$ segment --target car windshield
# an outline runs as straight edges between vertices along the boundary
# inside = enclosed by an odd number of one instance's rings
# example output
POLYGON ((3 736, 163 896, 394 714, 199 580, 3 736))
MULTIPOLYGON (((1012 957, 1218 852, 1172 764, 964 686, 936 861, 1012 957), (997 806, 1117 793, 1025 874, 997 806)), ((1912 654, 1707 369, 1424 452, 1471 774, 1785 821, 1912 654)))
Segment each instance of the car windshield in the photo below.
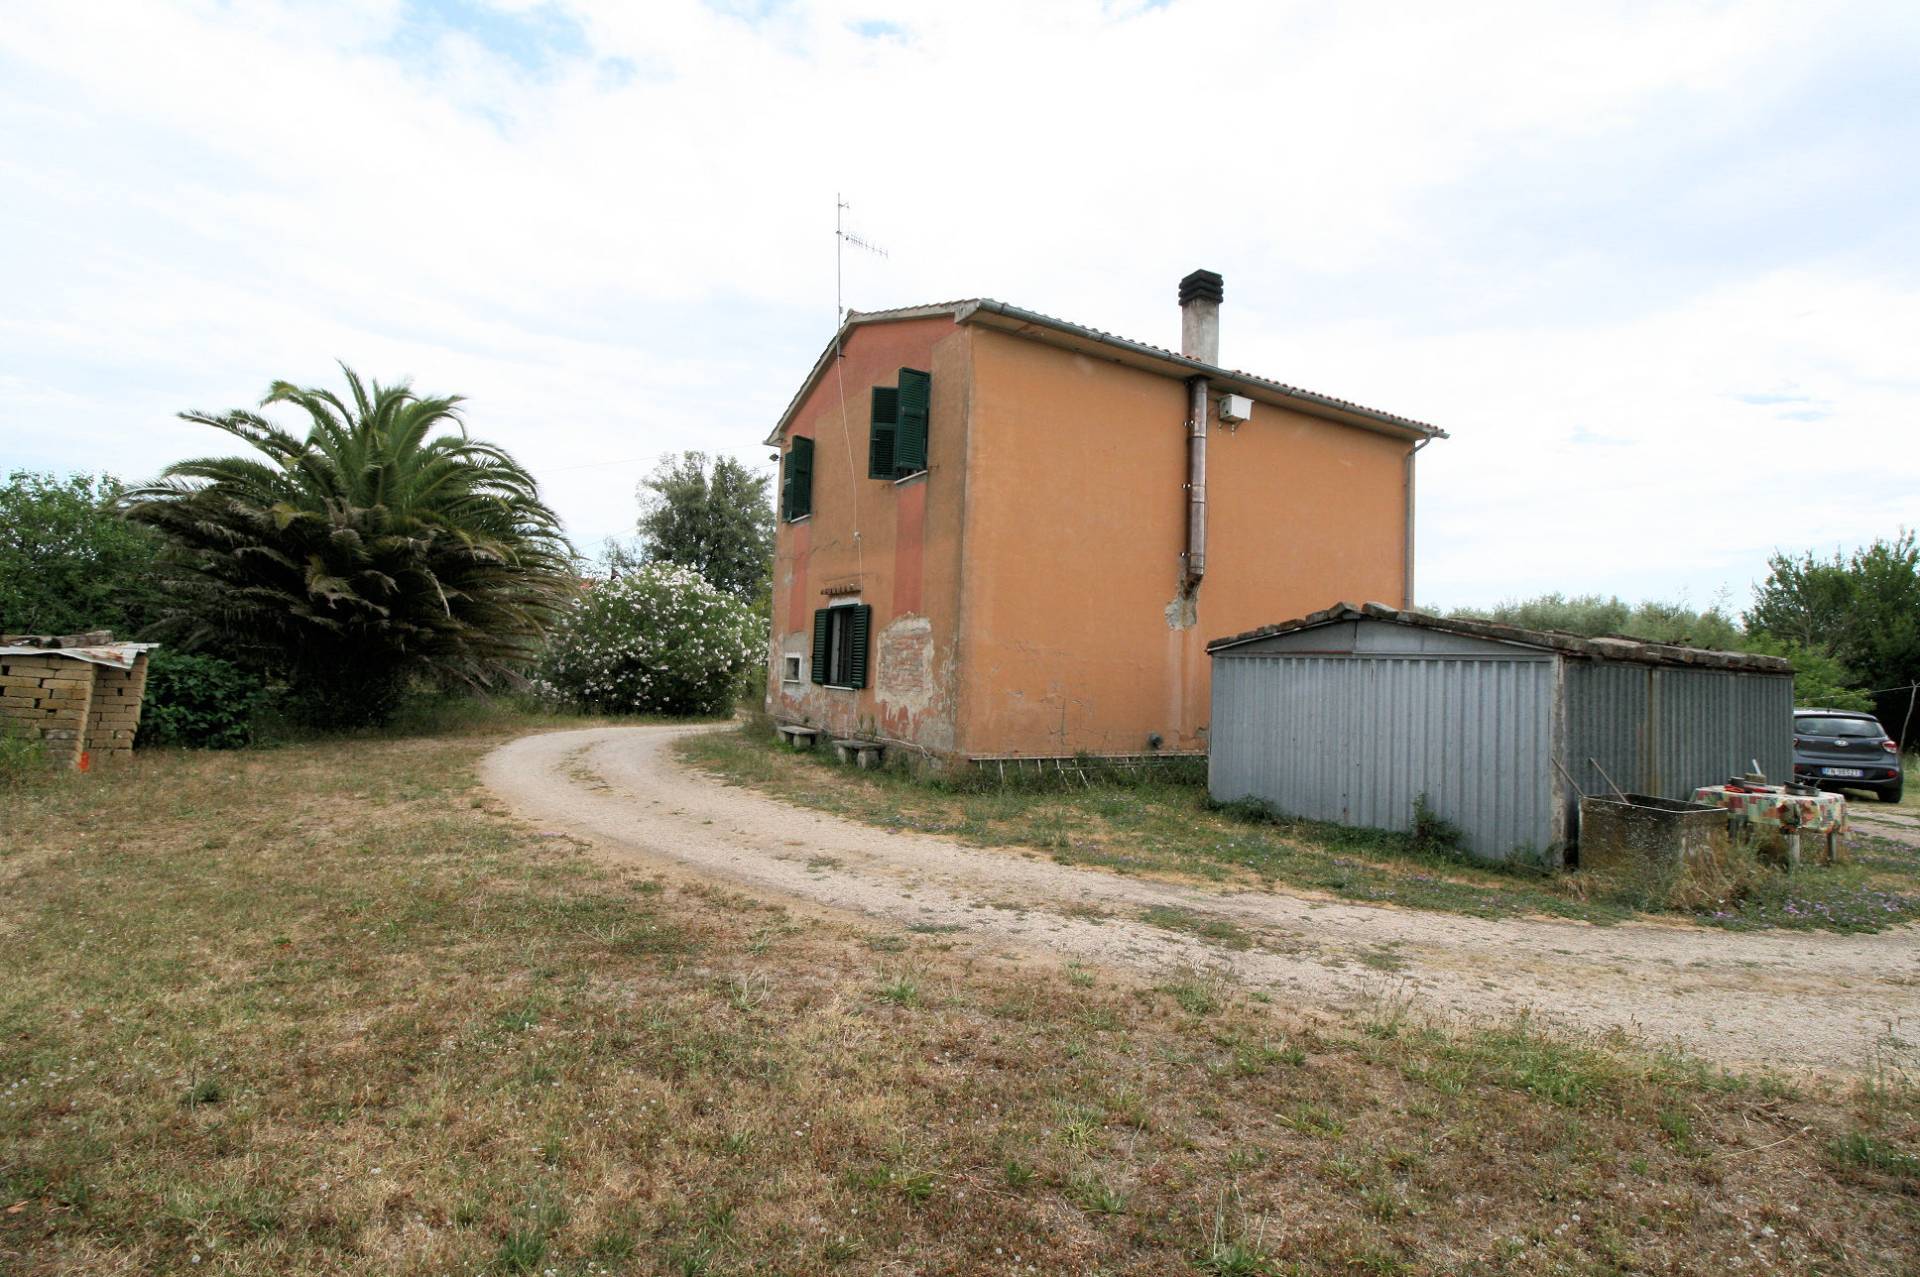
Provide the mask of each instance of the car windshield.
POLYGON ((1877 721, 1866 719, 1831 717, 1801 717, 1796 719, 1795 728, 1796 734, 1804 736, 1839 737, 1881 739, 1885 734, 1877 721))

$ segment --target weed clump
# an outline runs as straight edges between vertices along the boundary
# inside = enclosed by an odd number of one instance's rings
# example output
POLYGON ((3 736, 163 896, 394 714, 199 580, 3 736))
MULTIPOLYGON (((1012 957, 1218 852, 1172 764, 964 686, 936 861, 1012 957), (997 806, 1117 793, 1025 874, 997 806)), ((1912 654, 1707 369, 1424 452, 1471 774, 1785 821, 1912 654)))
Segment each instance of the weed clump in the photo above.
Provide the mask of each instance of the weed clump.
POLYGON ((1920 1156, 1906 1152, 1886 1141, 1860 1131, 1854 1131, 1828 1143, 1826 1150, 1828 1158, 1838 1165, 1877 1172, 1903 1180, 1920 1181, 1920 1156))

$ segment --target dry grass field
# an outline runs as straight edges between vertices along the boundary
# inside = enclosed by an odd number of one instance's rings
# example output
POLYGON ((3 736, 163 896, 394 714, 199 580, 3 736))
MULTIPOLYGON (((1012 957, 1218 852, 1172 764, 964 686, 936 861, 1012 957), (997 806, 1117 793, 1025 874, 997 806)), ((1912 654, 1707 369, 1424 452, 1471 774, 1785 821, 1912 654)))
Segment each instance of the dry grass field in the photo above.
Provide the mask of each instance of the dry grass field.
POLYGON ((1101 971, 980 957, 941 932, 873 931, 669 876, 605 868, 569 841, 508 820, 474 782, 475 760, 512 731, 482 722, 454 735, 340 740, 229 754, 152 753, 119 775, 71 776, 0 792, 0 1242, 0 1273, 977 1274, 1905 1273, 1920 1250, 1920 1090, 1870 1066, 1863 1082, 1732 1076, 1616 1043, 1555 1041, 1520 1023, 1447 1027, 1415 1022, 1390 998, 1353 1021, 1309 1018, 1195 970, 1137 983, 1101 971))

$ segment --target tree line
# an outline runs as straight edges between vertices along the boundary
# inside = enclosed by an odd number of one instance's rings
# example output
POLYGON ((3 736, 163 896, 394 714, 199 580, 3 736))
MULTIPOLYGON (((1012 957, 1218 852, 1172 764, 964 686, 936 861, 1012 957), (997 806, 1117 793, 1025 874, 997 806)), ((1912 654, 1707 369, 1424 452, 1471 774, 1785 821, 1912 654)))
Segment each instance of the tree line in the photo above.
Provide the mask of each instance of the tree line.
POLYGON ((1783 656, 1795 664, 1797 704, 1875 713, 1891 733, 1906 731, 1908 745, 1920 731, 1920 712, 1908 717, 1920 678, 1920 541, 1910 529, 1860 548, 1823 557, 1811 552, 1774 554, 1747 610, 1736 615, 1716 604, 1701 610, 1684 603, 1650 602, 1631 604, 1615 596, 1547 594, 1483 609, 1455 609, 1449 614, 1588 636, 1619 635, 1652 641, 1783 656))
MULTIPOLYGON (((461 397, 420 395, 409 384, 367 381, 343 365, 345 393, 275 381, 259 407, 294 409, 306 428, 296 434, 253 409, 179 414, 245 445, 244 453, 182 459, 147 482, 14 471, 0 487, 0 632, 61 635, 101 629, 165 644, 149 694, 157 728, 166 728, 170 694, 184 713, 224 719, 194 734, 207 743, 235 743, 232 706, 272 694, 277 712, 302 725, 331 730, 386 722, 410 690, 483 689, 528 685, 546 654, 547 640, 578 605, 598 570, 572 547, 532 475, 503 448, 469 433, 461 397)), ((748 613, 766 594, 773 536, 769 480, 728 459, 689 453, 669 460, 642 484, 638 542, 621 560, 629 572, 655 563, 688 566, 748 613)))

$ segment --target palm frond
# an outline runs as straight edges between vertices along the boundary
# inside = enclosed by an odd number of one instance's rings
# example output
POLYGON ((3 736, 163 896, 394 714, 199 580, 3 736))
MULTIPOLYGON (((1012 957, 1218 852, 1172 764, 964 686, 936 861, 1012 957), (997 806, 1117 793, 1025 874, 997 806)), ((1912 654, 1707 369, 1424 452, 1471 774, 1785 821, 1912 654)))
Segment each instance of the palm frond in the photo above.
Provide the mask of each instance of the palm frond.
POLYGON ((459 396, 419 396, 405 383, 366 381, 343 363, 347 394, 275 381, 261 404, 297 407, 309 421, 303 438, 250 411, 181 414, 238 438, 259 456, 198 458, 174 464, 152 482, 128 490, 121 499, 127 517, 160 531, 171 547, 167 561, 179 578, 179 611, 168 623, 175 632, 254 651, 293 677, 371 666, 486 682, 528 655, 569 595, 572 549, 533 477, 504 449, 469 435, 459 396))

